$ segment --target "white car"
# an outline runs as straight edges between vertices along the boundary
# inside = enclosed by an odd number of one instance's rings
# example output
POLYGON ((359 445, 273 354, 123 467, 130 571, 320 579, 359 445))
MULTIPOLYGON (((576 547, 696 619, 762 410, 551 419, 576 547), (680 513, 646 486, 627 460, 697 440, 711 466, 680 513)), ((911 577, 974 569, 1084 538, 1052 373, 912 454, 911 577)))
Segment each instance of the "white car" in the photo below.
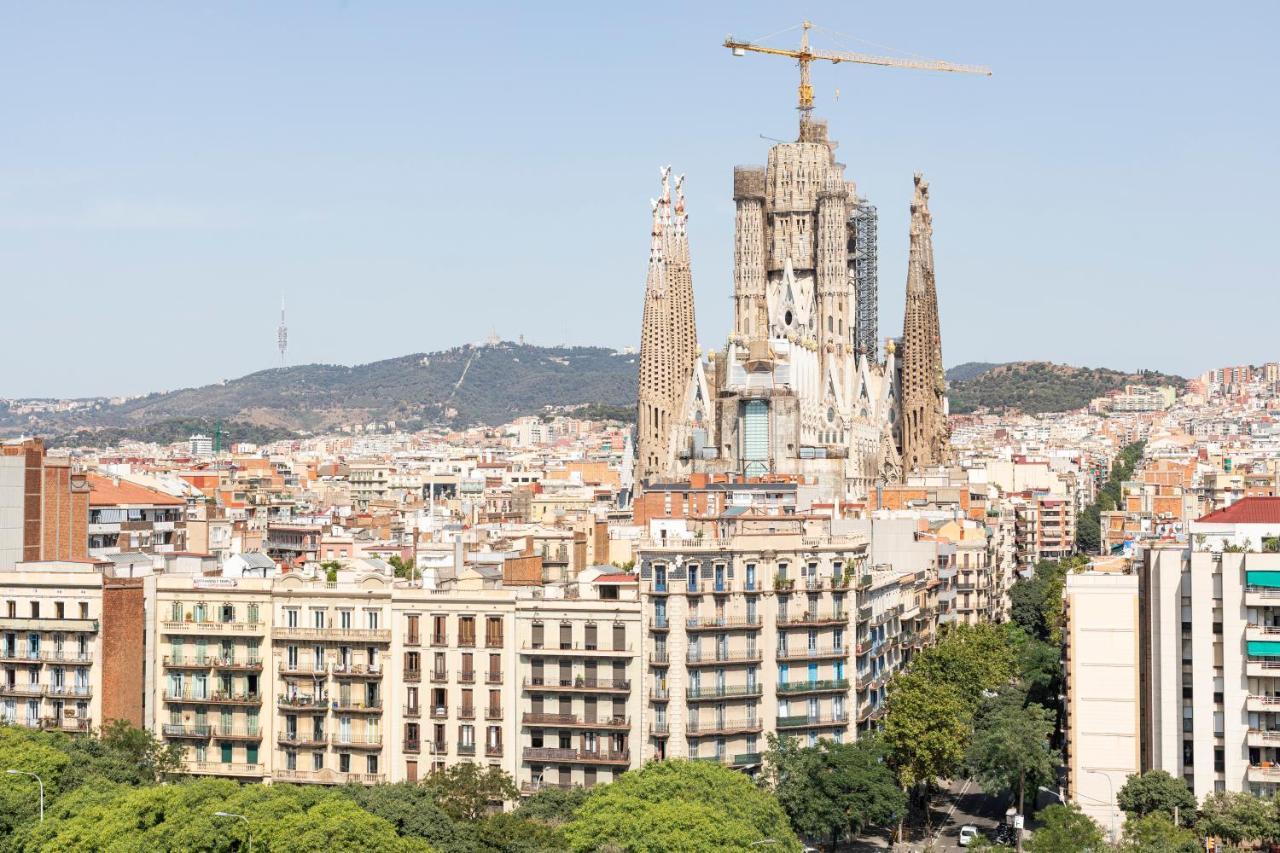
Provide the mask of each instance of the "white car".
POLYGON ((967 825, 960 828, 958 840, 961 847, 968 847, 973 841, 979 837, 979 831, 977 826, 973 825, 967 825))

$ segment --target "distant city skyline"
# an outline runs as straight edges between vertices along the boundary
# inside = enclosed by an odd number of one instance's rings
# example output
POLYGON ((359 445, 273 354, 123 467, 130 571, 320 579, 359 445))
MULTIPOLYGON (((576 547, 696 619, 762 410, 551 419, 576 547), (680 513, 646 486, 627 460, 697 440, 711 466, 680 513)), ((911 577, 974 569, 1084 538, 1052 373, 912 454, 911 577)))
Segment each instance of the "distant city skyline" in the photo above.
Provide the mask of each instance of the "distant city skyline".
MULTIPOLYGON (((795 71, 786 60, 733 56, 719 44, 728 32, 750 40, 795 25, 802 14, 826 27, 931 57, 992 66, 990 80, 848 66, 815 68, 816 115, 827 120, 848 175, 880 210, 880 335, 900 334, 911 173, 923 170, 931 184, 945 362, 1036 360, 1196 375, 1217 365, 1274 360, 1271 199, 1280 188, 1270 152, 1278 121, 1265 104, 1280 67, 1266 40, 1280 18, 1274 7, 1248 3, 1209 14, 1189 4, 1075 5, 1069 15, 1009 3, 858 10, 822 1, 794 13, 772 4, 650 4, 592 15, 575 5, 284 4, 203 8, 116 4, 109 7, 8 6, 0 30, 0 73, 23 84, 0 92, 8 126, 0 144, 0 280, 4 281, 3 397, 116 396, 203 385, 279 365, 280 294, 289 302, 288 364, 361 363, 483 340, 494 326, 507 340, 621 347, 638 345, 648 243, 648 201, 660 163, 686 173, 700 345, 719 349, 731 330, 732 166, 761 161, 772 138, 793 138, 795 71)), ((818 30, 816 45, 880 53, 884 49, 818 30)), ((769 43, 794 45, 794 31, 769 43)))

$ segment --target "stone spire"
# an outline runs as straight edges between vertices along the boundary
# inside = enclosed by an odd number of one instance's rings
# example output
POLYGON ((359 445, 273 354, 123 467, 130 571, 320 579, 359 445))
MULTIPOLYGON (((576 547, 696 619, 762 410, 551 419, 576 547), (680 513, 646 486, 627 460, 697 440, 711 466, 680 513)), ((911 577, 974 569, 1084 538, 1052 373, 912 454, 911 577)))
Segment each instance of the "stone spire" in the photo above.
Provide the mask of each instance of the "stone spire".
POLYGON ((914 177, 915 191, 911 207, 910 243, 901 360, 901 455, 904 468, 909 471, 949 461, 949 437, 946 418, 945 379, 941 351, 941 338, 933 260, 931 215, 928 208, 928 184, 918 172, 914 177))
POLYGON ((683 179, 676 179, 676 210, 672 210, 670 167, 662 167, 662 197, 653 203, 651 245, 643 309, 638 390, 637 437, 637 477, 641 480, 661 479, 671 473, 674 461, 671 439, 675 420, 682 412, 684 392, 693 373, 697 352, 693 307, 693 296, 682 185, 683 179))

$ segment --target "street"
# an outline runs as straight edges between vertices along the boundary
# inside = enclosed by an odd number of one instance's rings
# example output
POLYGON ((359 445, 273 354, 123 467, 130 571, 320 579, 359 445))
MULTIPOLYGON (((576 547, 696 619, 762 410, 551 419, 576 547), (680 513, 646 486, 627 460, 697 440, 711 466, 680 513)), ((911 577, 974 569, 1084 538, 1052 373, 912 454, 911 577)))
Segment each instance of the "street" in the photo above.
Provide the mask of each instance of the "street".
MULTIPOLYGON (((898 851, 921 851, 927 849, 939 851, 958 851, 965 850, 957 844, 960 827, 971 824, 977 826, 983 834, 989 835, 1004 817, 1007 804, 1004 798, 987 796, 972 780, 957 780, 949 784, 933 801, 932 810, 934 846, 929 847, 926 839, 922 837, 923 827, 916 827, 908 844, 900 845, 898 851)), ((887 850, 891 848, 890 835, 886 832, 875 836, 866 836, 851 844, 841 845, 838 851, 864 851, 887 850)))

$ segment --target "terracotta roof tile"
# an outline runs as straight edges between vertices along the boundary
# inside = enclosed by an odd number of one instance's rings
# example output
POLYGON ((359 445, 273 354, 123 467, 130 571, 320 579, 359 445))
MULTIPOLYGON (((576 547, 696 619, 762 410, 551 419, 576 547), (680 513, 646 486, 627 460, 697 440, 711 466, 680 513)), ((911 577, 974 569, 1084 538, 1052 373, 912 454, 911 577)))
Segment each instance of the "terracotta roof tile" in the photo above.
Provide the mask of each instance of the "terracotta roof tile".
POLYGON ((124 505, 147 506, 185 506, 186 502, 180 498, 123 480, 117 481, 99 474, 88 473, 86 477, 91 490, 89 498, 90 506, 119 506, 124 505))
POLYGON ((1236 523, 1255 524, 1280 523, 1280 497, 1245 497, 1225 508, 1208 514, 1197 520, 1206 523, 1236 523))

